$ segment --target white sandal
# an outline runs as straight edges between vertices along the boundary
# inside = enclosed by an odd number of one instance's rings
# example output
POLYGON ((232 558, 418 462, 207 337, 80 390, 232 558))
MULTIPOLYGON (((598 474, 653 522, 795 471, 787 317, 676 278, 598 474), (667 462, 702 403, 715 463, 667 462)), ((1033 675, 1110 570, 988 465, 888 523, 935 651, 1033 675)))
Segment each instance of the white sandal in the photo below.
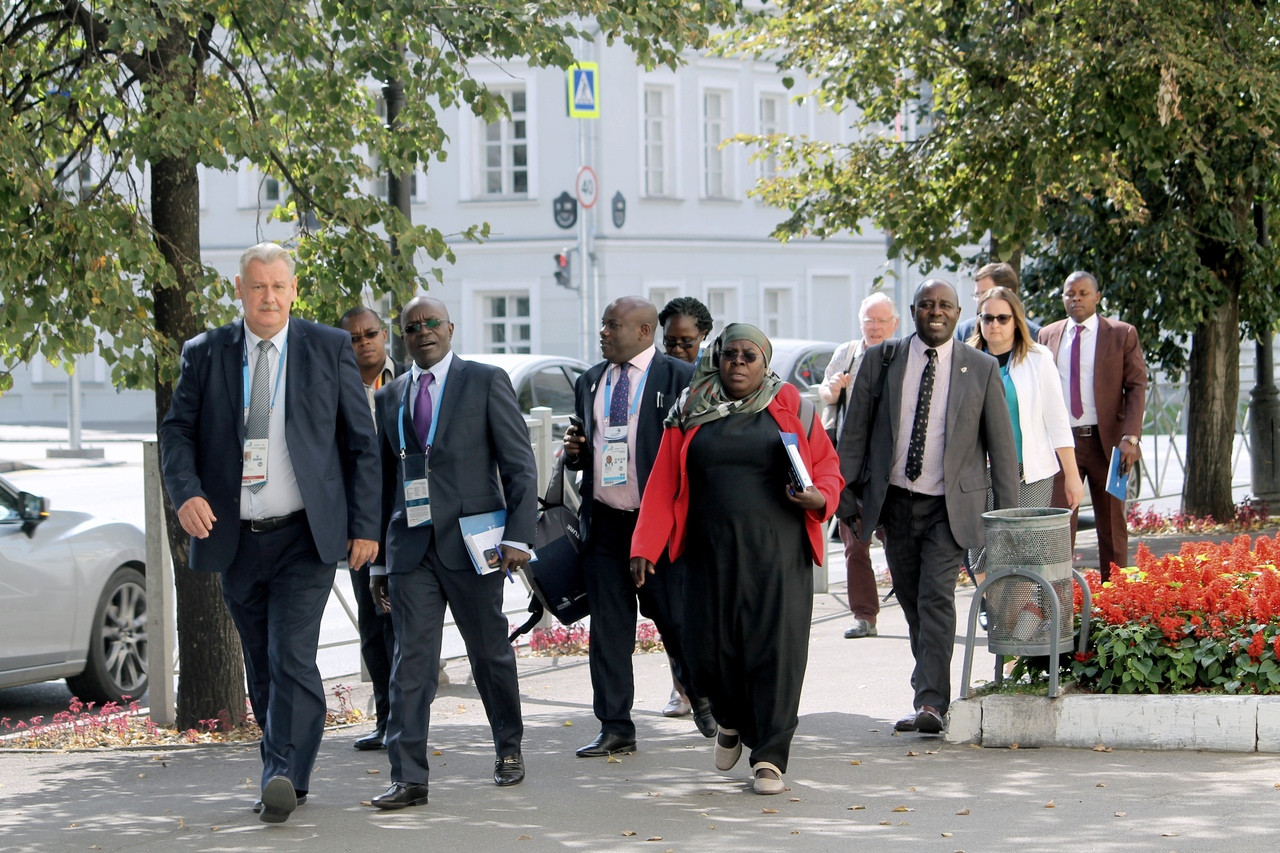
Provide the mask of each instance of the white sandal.
POLYGON ((777 766, 769 762, 761 761, 754 764, 754 781, 753 786, 755 793, 765 795, 779 794, 786 791, 781 772, 777 766))

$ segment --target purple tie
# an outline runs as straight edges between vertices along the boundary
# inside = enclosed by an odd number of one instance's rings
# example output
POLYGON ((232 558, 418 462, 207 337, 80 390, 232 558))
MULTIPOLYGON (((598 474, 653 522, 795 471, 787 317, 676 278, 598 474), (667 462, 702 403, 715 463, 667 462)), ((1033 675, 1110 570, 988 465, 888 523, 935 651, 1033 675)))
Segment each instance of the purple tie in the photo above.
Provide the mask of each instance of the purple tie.
POLYGON ((418 392, 415 404, 413 419, 416 432, 423 447, 426 448, 431 427, 433 410, 433 402, 429 387, 434 377, 431 372, 422 372, 418 382, 418 392))
POLYGON ((1084 412, 1083 407, 1081 389, 1081 339, 1084 329, 1083 324, 1077 324, 1075 328, 1075 335, 1071 344, 1069 381, 1070 391, 1070 403, 1072 416, 1077 419, 1081 418, 1084 412))
POLYGON ((628 408, 630 391, 629 386, 628 363, 620 364, 619 375, 616 387, 613 389, 610 404, 608 421, 610 426, 625 426, 628 421, 628 408))

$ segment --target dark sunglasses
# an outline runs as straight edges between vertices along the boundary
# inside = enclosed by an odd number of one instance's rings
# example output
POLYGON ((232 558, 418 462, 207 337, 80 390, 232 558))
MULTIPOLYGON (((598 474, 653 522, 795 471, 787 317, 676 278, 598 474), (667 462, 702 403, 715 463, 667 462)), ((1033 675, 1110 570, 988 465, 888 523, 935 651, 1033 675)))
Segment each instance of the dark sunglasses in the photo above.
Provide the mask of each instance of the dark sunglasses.
POLYGON ((439 318, 430 318, 424 321, 405 324, 403 332, 407 335, 413 335, 426 330, 434 330, 440 327, 445 321, 439 318))
POLYGON ((760 356, 757 352, 750 350, 738 350, 723 350, 721 353, 721 359, 726 362, 732 363, 740 361, 746 364, 754 364, 760 356))
POLYGON ((996 315, 984 313, 979 315, 982 322, 989 325, 997 322, 1000 326, 1007 325, 1013 318, 1013 314, 1000 314, 996 315))
POLYGON ((700 342, 694 339, 681 339, 663 338, 663 346, 668 349, 676 348, 688 350, 696 348, 700 342))
POLYGON ((360 333, 352 333, 351 336, 353 343, 358 343, 364 340, 370 340, 378 337, 381 333, 381 329, 373 329, 360 333))

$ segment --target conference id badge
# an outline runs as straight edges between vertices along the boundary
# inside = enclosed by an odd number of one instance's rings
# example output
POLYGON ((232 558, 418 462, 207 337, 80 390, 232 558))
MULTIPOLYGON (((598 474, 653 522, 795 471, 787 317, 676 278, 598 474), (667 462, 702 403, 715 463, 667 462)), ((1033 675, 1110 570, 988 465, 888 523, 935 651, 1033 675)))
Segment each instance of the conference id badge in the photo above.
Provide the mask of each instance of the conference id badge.
POLYGON ((425 454, 415 454, 406 457, 401 461, 406 517, 406 522, 409 527, 419 527, 431 523, 431 514, 427 468, 427 458, 425 454))
POLYGON ((601 458, 602 486, 612 486, 625 485, 627 481, 628 457, 628 445, 626 441, 606 441, 601 452, 601 458))
POLYGON ((243 462, 241 483, 242 487, 265 484, 267 480, 268 439, 247 439, 243 446, 243 462))

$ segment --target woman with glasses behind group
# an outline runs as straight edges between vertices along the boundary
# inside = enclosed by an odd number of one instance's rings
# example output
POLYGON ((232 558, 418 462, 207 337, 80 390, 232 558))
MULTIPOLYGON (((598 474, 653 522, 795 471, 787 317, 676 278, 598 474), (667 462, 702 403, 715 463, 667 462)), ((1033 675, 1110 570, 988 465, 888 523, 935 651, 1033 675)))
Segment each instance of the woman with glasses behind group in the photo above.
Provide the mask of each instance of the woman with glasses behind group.
MULTIPOLYGON (((1074 442, 1057 368, 1052 352, 1033 340, 1029 332, 1022 302, 1016 292, 998 285, 984 293, 978 306, 978 322, 967 343, 994 356, 1000 364, 1020 464, 1019 507, 1049 507, 1051 501, 1053 479, 1059 468, 1065 472, 1067 501, 1074 510, 1082 499, 1083 487, 1075 460, 1074 442)), ((970 565, 977 577, 984 571, 982 549, 972 549, 969 554, 970 565)), ((988 510, 994 505, 989 487, 987 502, 988 510)))

